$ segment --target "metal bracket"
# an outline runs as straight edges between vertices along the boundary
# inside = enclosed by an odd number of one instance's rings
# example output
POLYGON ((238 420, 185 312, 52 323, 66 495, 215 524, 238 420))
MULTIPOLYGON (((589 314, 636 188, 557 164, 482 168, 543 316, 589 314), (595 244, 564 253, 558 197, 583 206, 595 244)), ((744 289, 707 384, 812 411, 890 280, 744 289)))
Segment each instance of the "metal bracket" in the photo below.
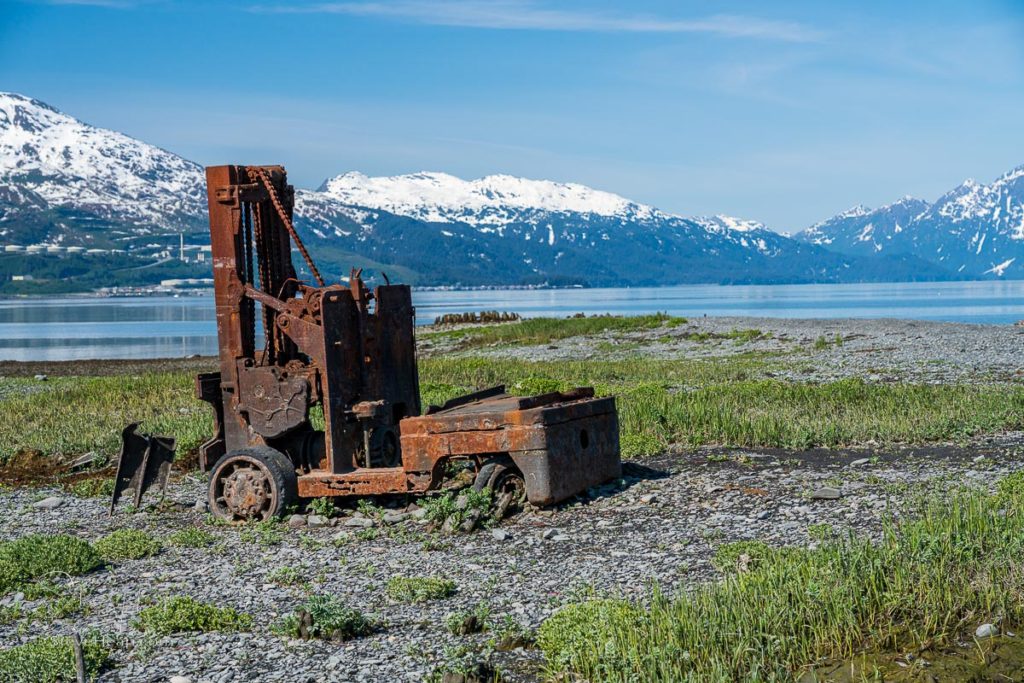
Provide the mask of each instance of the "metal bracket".
POLYGON ((114 488, 108 514, 112 516, 115 507, 123 492, 129 489, 134 489, 133 505, 139 508, 143 494, 154 485, 159 485, 161 497, 163 497, 175 452, 175 438, 137 433, 138 423, 131 423, 122 431, 122 444, 119 456, 114 488))

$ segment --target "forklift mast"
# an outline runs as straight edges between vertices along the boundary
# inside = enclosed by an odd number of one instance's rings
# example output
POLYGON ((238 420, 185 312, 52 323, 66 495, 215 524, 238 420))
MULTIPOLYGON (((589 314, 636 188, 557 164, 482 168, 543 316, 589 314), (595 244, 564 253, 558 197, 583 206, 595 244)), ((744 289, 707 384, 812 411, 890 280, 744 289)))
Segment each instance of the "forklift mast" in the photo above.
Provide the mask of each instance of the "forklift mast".
POLYGON ((293 226, 294 191, 282 166, 230 166, 207 167, 213 273, 220 371, 197 376, 197 396, 214 407, 215 435, 200 447, 200 465, 208 471, 225 453, 252 446, 268 446, 286 455, 300 472, 316 469, 339 474, 361 467, 392 467, 401 464, 400 419, 420 415, 419 383, 415 352, 414 313, 409 286, 387 284, 370 291, 361 280, 361 271, 353 270, 347 284, 326 285, 293 226), (300 281, 292 261, 292 251, 300 253, 316 286, 300 281), (322 410, 322 430, 313 426, 322 410))

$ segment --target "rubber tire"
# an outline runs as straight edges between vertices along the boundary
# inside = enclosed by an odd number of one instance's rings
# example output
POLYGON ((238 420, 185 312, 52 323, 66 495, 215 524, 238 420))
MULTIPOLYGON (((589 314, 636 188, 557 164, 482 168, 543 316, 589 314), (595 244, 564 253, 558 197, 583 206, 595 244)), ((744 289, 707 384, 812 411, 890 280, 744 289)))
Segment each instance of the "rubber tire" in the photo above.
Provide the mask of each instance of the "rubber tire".
POLYGON ((298 503, 297 474, 294 465, 289 458, 280 452, 267 446, 251 446, 227 453, 218 460, 211 471, 208 493, 208 504, 210 512, 216 517, 231 522, 242 521, 226 518, 218 513, 215 489, 216 475, 226 463, 237 456, 245 456, 261 463, 270 474, 272 487, 277 493, 276 504, 262 520, 283 516, 285 511, 298 503))
POLYGON ((507 472, 520 479, 523 483, 523 489, 522 500, 514 501, 515 509, 520 509, 528 502, 525 487, 525 479, 510 457, 506 456, 501 456, 487 460, 478 472, 473 485, 474 490, 481 491, 494 485, 498 477, 507 472))

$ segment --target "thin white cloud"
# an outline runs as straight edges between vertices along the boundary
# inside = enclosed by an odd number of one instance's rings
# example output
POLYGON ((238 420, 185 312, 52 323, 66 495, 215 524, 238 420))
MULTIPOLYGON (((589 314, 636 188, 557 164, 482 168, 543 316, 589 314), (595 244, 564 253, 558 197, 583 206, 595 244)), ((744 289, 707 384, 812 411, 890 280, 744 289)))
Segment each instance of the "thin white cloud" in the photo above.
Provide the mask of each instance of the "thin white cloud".
POLYGON ((395 2, 329 2, 306 5, 295 4, 254 7, 252 11, 286 13, 322 13, 385 18, 431 25, 510 30, 535 30, 579 32, 688 33, 701 33, 740 38, 760 38, 794 42, 814 42, 823 39, 821 32, 800 23, 724 14, 692 19, 683 19, 646 15, 627 15, 599 12, 569 11, 546 8, 528 0, 444 0, 437 2, 422 0, 399 0, 395 2))
POLYGON ((96 7, 119 9, 127 9, 135 7, 140 4, 142 0, 44 0, 44 4, 55 5, 62 5, 96 7))

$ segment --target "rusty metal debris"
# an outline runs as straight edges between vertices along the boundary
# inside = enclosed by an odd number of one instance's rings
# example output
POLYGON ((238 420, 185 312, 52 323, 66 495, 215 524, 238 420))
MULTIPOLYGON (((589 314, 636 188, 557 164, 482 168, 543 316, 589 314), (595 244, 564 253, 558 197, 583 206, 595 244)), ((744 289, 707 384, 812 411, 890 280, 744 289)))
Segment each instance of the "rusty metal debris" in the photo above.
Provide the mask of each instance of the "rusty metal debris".
POLYGON ((450 313, 435 317, 434 325, 447 325, 477 323, 496 323, 518 321, 520 317, 519 313, 510 312, 488 311, 480 311, 482 312, 450 313))
POLYGON ((411 288, 387 283, 370 290, 355 269, 345 284, 326 284, 291 222, 295 195, 282 167, 219 166, 207 168, 209 208, 220 370, 196 377, 196 395, 215 409, 215 434, 200 447, 200 466, 211 471, 209 501, 212 513, 231 522, 277 516, 299 498, 420 492, 440 488, 449 461, 470 462, 477 473, 475 486, 494 488, 500 505, 508 509, 524 497, 537 506, 555 503, 620 474, 619 435, 614 398, 594 398, 591 388, 524 398, 510 396, 500 386, 459 398, 421 414, 411 288), (301 282, 290 258, 297 250, 318 286, 301 282))
POLYGON ((122 431, 122 440, 109 510, 109 514, 113 514, 115 507, 123 492, 130 489, 134 491, 133 505, 138 508, 146 491, 155 486, 159 489, 162 497, 175 453, 175 438, 138 433, 138 423, 131 423, 122 431))

